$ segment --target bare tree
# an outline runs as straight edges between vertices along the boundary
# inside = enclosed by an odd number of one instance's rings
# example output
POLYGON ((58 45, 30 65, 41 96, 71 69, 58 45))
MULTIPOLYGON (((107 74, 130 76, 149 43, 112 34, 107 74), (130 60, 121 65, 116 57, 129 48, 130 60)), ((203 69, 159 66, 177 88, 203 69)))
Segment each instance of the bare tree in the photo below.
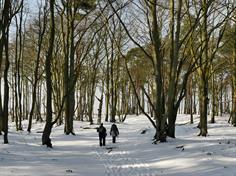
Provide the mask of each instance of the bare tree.
POLYGON ((55 0, 51 0, 49 1, 50 11, 50 37, 48 49, 46 59, 45 65, 46 75, 47 96, 46 115, 46 122, 43 133, 42 138, 42 143, 43 145, 47 145, 47 147, 52 147, 50 136, 53 125, 57 122, 56 121, 52 121, 52 91, 51 66, 52 61, 53 57, 54 40, 55 36, 55 29, 54 10, 55 0))
POLYGON ((39 29, 38 34, 38 38, 37 47, 38 47, 37 51, 36 62, 34 72, 34 78, 32 88, 32 103, 29 117, 29 121, 27 131, 29 132, 31 131, 33 115, 34 115, 36 102, 36 95, 37 91, 38 83, 40 77, 39 76, 39 70, 41 54, 42 47, 43 41, 43 37, 45 33, 46 29, 46 24, 47 18, 46 14, 47 6, 46 8, 47 3, 46 2, 44 7, 40 4, 38 16, 38 27, 39 29), (42 10, 43 7, 43 12, 42 10))

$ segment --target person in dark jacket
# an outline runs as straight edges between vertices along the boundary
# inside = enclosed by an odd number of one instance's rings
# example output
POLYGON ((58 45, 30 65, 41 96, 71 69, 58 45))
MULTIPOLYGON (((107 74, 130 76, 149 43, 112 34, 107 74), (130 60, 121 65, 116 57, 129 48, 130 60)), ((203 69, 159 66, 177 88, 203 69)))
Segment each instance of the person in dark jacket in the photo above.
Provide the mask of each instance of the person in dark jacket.
POLYGON ((99 137, 99 142, 100 146, 105 146, 107 133, 106 134, 106 129, 103 125, 103 123, 101 123, 101 124, 97 130, 99 137))
POLYGON ((119 131, 116 125, 114 124, 113 123, 110 130, 110 134, 112 137, 112 142, 115 143, 116 142, 116 138, 119 134, 119 131))

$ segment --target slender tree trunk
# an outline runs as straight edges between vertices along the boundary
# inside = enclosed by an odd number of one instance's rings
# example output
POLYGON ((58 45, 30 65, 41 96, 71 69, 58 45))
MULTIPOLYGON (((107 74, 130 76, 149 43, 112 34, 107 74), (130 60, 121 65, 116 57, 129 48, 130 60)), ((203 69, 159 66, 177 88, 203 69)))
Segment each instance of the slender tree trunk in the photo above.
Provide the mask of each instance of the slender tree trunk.
POLYGON ((88 111, 89 120, 90 124, 93 124, 93 111, 94 107, 93 109, 94 104, 94 100, 96 88, 96 84, 95 83, 96 78, 95 74, 97 73, 92 73, 94 74, 92 80, 91 84, 92 84, 90 88, 89 100, 88 111))
POLYGON ((11 121, 14 122, 15 122, 15 111, 14 106, 15 108, 15 103, 14 96, 15 98, 14 93, 15 93, 14 88, 14 75, 12 75, 11 78, 12 83, 13 87, 12 85, 11 96, 9 97, 12 97, 10 101, 11 101, 11 121))
POLYGON ((79 107, 78 114, 77 115, 80 121, 83 121, 84 109, 83 103, 84 105, 85 103, 83 98, 84 96, 84 92, 85 94, 84 90, 84 86, 82 84, 84 83, 81 82, 81 85, 79 87, 79 107))
MULTIPOLYGON (((18 97, 19 105, 19 125, 18 130, 23 130, 22 123, 22 82, 20 70, 21 68, 23 71, 23 64, 21 64, 21 62, 23 63, 23 59, 22 61, 23 55, 23 48, 22 31, 23 14, 23 4, 21 7, 20 16, 19 33, 19 55, 16 65, 17 63, 17 80, 18 86, 17 84, 19 99, 18 97)), ((22 0, 22 4, 23 2, 25 0, 22 0)))
POLYGON ((41 20, 41 11, 39 11, 39 24, 38 22, 39 28, 38 43, 37 48, 38 46, 36 62, 35 64, 34 75, 34 82, 32 86, 32 101, 31 108, 29 116, 29 121, 27 131, 30 132, 31 132, 32 123, 33 115, 35 111, 36 99, 37 99, 36 95, 37 91, 38 80, 39 68, 40 58, 42 46, 43 41, 43 37, 45 33, 46 29, 46 16, 44 13, 43 20, 43 25, 42 27, 41 20))
POLYGON ((220 78, 220 98, 218 99, 220 99, 219 103, 220 109, 220 116, 224 115, 223 114, 223 78, 220 78))
POLYGON ((106 74, 106 90, 105 97, 106 95, 105 102, 105 106, 106 110, 105 115, 105 120, 107 123, 109 116, 109 109, 110 97, 109 93, 110 95, 110 76, 109 72, 110 64, 109 60, 107 57, 107 62, 106 71, 107 69, 106 74))
MULTIPOLYGON (((139 114, 139 107, 138 102, 136 97, 134 97, 134 103, 135 101, 134 105, 135 111, 134 112, 137 117, 139 114)), ((139 83, 137 83, 136 86, 137 90, 136 90, 139 100, 140 98, 140 90, 139 83)))
POLYGON ((53 55, 54 41, 55 35, 55 31, 54 12, 54 6, 55 0, 50 0, 50 35, 49 46, 46 58, 45 68, 46 72, 46 78, 47 96, 46 115, 46 122, 43 133, 42 138, 42 143, 43 145, 47 145, 47 147, 52 147, 50 136, 53 125, 52 120, 52 85, 51 70, 51 66, 53 55))
MULTIPOLYGON (((110 74, 110 78, 111 84, 110 90, 111 98, 110 96, 111 100, 110 101, 111 105, 110 118, 110 122, 114 122, 116 121, 115 118, 115 111, 114 107, 115 101, 115 87, 114 83, 115 85, 114 80, 114 55, 113 50, 111 56, 110 74)), ((112 50, 115 49, 113 47, 113 43, 112 45, 112 50)))
POLYGON ((41 100, 42 93, 41 95, 42 89, 42 84, 39 84, 37 92, 36 105, 36 121, 38 121, 42 122, 43 121, 41 113, 41 108, 42 98, 41 100))
POLYGON ((19 29, 17 17, 16 18, 16 35, 15 50, 15 62, 14 60, 15 64, 14 77, 14 93, 15 101, 14 105, 16 106, 13 107, 15 112, 15 119, 16 129, 18 132, 19 128, 19 118, 18 114, 19 116, 18 101, 18 90, 17 85, 18 87, 17 81, 18 81, 17 77, 18 65, 18 43, 19 29))
POLYGON ((97 125, 98 123, 100 126, 102 119, 102 109, 103 103, 104 89, 104 81, 102 81, 101 96, 99 100, 98 98, 99 102, 98 115, 97 125))
POLYGON ((190 103, 190 124, 193 124, 194 123, 193 118, 193 79, 191 75, 190 79, 189 88, 190 103))
POLYGON ((196 85, 194 85, 193 92, 193 114, 197 114, 197 110, 196 97, 196 85))
POLYGON ((88 107, 89 114, 89 118, 90 124, 93 124, 93 116, 94 102, 96 90, 96 84, 97 74, 99 63, 99 56, 100 48, 101 47, 97 46, 95 56, 94 55, 95 59, 94 64, 93 63, 91 74, 91 82, 89 101, 89 109, 88 107))
POLYGON ((4 137, 4 144, 7 144, 8 142, 8 121, 9 111, 8 107, 9 99, 9 93, 8 76, 8 72, 10 64, 9 59, 8 47, 9 37, 8 39, 9 31, 9 27, 7 30, 5 44, 5 61, 4 78, 4 100, 3 117, 4 115, 3 121, 4 137))
POLYGON ((192 94, 191 79, 192 79, 191 77, 187 85, 187 90, 185 99, 184 110, 185 115, 186 114, 190 114, 191 112, 191 108, 192 108, 191 104, 192 98, 192 94))
MULTIPOLYGON (((232 125, 236 127, 236 39, 234 36, 235 41, 234 42, 233 58, 233 60, 232 58, 233 62, 233 67, 234 69, 233 68, 232 79, 232 110, 231 114, 232 118, 232 125)), ((234 33, 236 34, 236 24, 233 25, 235 25, 235 29, 234 33)))
POLYGON ((211 123, 215 123, 215 116, 216 112, 215 114, 216 108, 216 104, 215 106, 216 102, 216 97, 215 99, 216 95, 216 91, 214 74, 212 76, 212 97, 211 104, 212 102, 212 107, 211 112, 212 110, 211 115, 211 123))
MULTIPOLYGON (((2 101, 2 97, 1 94, 2 96, 2 92, 0 89, 0 135, 2 135, 3 127, 3 112, 2 101)), ((1 82, 2 82, 0 78, 0 88, 1 86, 1 82)))

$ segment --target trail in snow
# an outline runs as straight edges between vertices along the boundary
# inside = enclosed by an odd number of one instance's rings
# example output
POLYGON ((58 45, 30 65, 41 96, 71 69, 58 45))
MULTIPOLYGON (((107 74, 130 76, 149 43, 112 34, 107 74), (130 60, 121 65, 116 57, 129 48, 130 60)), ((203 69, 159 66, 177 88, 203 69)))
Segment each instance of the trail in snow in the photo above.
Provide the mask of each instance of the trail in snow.
MULTIPOLYGON (((130 116, 125 123, 117 124, 119 129, 120 133, 117 143, 113 144, 111 136, 107 135, 107 147, 99 147, 98 135, 95 129, 96 126, 90 126, 88 122, 75 122, 75 127, 78 135, 74 136, 65 136, 63 133, 63 126, 55 127, 52 134, 53 150, 41 145, 41 134, 36 132, 43 130, 43 124, 34 124, 31 135, 24 131, 15 132, 14 126, 10 126, 9 135, 10 144, 6 145, 0 145, 0 176, 73 176, 171 176, 203 176, 207 175, 212 176, 236 176, 235 168, 236 160, 236 136, 236 128, 227 123, 228 118, 218 117, 216 124, 209 124, 209 136, 205 138, 197 137, 198 131, 196 127, 198 119, 194 125, 186 123, 189 119, 188 116, 182 115, 178 117, 178 123, 187 125, 176 126, 176 132, 177 138, 173 139, 168 138, 168 142, 155 145, 152 144, 151 136, 155 133, 154 129, 147 122, 144 116, 130 116), (145 129, 146 133, 142 133, 145 129)), ((104 124, 108 132, 111 126, 111 123, 105 122, 104 124)))
POLYGON ((129 151, 123 150, 122 147, 116 146, 112 146, 110 147, 96 147, 96 151, 97 157, 103 164, 105 168, 105 172, 107 176, 158 176, 157 172, 155 169, 151 168, 149 164, 137 158, 131 157, 129 151))

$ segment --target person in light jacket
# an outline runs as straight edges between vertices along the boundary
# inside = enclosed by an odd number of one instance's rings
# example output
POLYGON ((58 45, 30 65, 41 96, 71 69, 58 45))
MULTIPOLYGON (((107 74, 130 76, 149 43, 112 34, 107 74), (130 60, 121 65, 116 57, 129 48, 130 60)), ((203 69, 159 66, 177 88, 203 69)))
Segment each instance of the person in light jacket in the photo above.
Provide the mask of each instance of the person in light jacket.
POLYGON ((116 125, 114 124, 113 123, 110 130, 110 134, 112 137, 112 142, 115 143, 116 142, 116 138, 119 134, 119 131, 116 125))

